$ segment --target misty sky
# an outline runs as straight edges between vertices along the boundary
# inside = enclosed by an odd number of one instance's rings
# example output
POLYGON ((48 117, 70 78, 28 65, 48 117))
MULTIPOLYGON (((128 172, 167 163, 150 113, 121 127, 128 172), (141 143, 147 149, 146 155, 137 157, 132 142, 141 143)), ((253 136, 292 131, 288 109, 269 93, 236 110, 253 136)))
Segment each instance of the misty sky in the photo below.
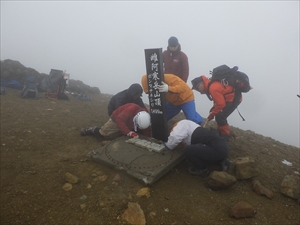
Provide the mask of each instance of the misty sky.
MULTIPOLYGON (((299 91, 299 1, 147 1, 1 1, 1 60, 8 59, 17 60, 25 66, 36 69, 40 73, 49 74, 51 69, 65 70, 71 75, 71 79, 80 80, 88 85, 99 88, 102 93, 114 94, 129 87, 133 83, 140 83, 141 78, 146 72, 144 49, 153 48, 166 48, 168 38, 173 35, 178 38, 182 48, 189 58, 190 74, 187 84, 191 87, 191 80, 197 76, 204 75, 209 76, 209 71, 224 63, 231 67, 238 66, 241 71, 247 74, 254 89, 244 95, 244 100, 238 108, 246 121, 242 121, 236 110, 228 119, 229 124, 244 130, 250 130, 279 141, 299 147, 299 91)), ((212 105, 205 95, 194 92, 198 112, 206 118, 212 105)), ((143 93, 143 100, 148 104, 148 97, 143 93)))

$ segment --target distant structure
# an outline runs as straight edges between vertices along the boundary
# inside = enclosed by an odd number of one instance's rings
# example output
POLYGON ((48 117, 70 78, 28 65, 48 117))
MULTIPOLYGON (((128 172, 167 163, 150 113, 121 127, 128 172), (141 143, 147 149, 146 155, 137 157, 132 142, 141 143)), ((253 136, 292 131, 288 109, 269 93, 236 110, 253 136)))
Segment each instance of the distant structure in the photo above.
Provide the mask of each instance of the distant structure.
POLYGON ((69 84, 70 74, 67 74, 66 71, 65 69, 63 74, 64 76, 65 81, 66 79, 66 86, 70 85, 69 84))

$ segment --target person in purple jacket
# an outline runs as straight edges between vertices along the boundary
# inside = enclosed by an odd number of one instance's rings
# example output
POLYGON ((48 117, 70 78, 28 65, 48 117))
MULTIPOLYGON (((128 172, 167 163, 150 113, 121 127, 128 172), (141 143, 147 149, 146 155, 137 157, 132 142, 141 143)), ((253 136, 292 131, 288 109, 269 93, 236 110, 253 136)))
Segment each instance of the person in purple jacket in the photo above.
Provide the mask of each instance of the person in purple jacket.
POLYGON ((166 49, 163 53, 164 73, 167 74, 173 74, 179 77, 185 82, 187 82, 189 75, 189 66, 188 59, 187 55, 183 52, 181 50, 181 46, 176 37, 173 36, 169 38, 167 50, 166 49))

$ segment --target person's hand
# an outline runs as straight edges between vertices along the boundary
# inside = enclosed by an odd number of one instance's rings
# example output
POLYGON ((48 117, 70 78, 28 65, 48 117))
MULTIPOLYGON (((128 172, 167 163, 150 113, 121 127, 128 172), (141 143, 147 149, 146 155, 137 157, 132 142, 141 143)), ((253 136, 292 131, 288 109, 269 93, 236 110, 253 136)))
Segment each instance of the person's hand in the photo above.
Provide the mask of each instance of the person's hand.
POLYGON ((162 84, 158 86, 159 92, 168 92, 168 85, 166 83, 162 82, 162 84))
POLYGON ((214 119, 214 116, 211 112, 207 118, 208 121, 212 121, 210 120, 214 119))
POLYGON ((132 131, 131 131, 126 135, 129 137, 134 138, 138 138, 139 137, 138 134, 132 131))

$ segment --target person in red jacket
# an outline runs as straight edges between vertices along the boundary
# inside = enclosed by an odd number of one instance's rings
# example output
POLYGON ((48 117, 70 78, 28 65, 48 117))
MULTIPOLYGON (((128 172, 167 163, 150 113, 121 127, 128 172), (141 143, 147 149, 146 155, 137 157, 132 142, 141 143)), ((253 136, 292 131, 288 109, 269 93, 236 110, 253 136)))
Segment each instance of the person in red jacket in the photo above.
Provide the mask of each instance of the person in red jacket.
POLYGON ((169 38, 167 50, 166 49, 163 53, 164 73, 167 74, 173 74, 179 77, 185 82, 187 82, 189 75, 189 66, 188 59, 187 55, 183 52, 181 50, 181 46, 178 41, 179 40, 175 37, 173 36, 169 38))
POLYGON ((98 136, 107 137, 119 132, 124 135, 131 137, 138 137, 138 133, 147 136, 151 136, 151 130, 150 126, 151 124, 150 115, 145 109, 134 103, 128 103, 121 106, 114 110, 109 120, 100 128, 96 126, 88 128, 81 128, 81 136, 89 135, 93 135, 98 136))
POLYGON ((234 88, 229 85, 223 86, 225 85, 218 81, 213 82, 209 85, 210 80, 206 77, 202 75, 202 76, 196 78, 191 81, 193 86, 192 89, 199 91, 202 94, 209 94, 214 102, 214 105, 210 111, 210 113, 207 118, 207 122, 215 118, 218 128, 219 134, 223 137, 228 141, 230 136, 230 128, 227 121, 227 117, 233 112, 242 101, 242 97, 241 93, 236 95, 234 88))

